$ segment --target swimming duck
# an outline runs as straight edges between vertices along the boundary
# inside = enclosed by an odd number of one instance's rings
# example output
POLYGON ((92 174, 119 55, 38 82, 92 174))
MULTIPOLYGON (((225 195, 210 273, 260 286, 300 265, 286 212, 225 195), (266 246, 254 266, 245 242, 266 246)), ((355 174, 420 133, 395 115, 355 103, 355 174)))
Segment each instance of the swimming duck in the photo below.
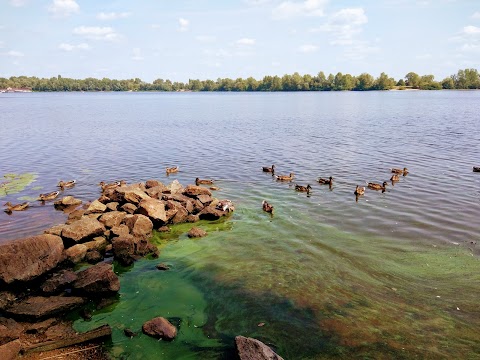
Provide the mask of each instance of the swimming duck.
POLYGON ((38 200, 41 201, 46 201, 55 199, 59 194, 61 192, 57 191, 52 192, 43 194, 40 194, 38 200))
POLYGON ((392 168, 391 171, 392 173, 397 174, 403 174, 401 175, 406 176, 409 172, 407 168, 406 167, 402 169, 398 168, 392 168))
POLYGON ((390 180, 393 182, 396 182, 400 180, 399 175, 397 174, 393 174, 390 180))
POLYGON ((216 208, 220 210, 225 211, 231 212, 234 211, 234 207, 232 202, 230 200, 224 199, 226 200, 221 200, 217 203, 216 208))
POLYGON ((359 187, 357 184, 356 189, 354 193, 357 196, 364 195, 365 191, 365 187, 359 187))
POLYGON ((263 199, 262 204, 263 211, 273 214, 274 210, 274 209, 273 205, 270 205, 265 199, 264 201, 263 199))
POLYGON ((213 184, 214 181, 210 179, 200 179, 197 177, 195 181, 195 183, 197 186, 201 184, 206 184, 208 185, 213 184))
POLYGON ((76 185, 76 180, 70 180, 70 181, 63 182, 65 181, 60 181, 57 186, 61 188, 62 189, 66 188, 70 188, 76 185))
POLYGON ((291 181, 293 179, 294 175, 294 173, 290 173, 289 175, 275 175, 276 179, 276 180, 281 181, 291 181))
POLYGON ((272 165, 272 167, 265 167, 261 168, 263 169, 263 172, 274 173, 275 165, 272 165))
POLYGON ((478 167, 474 166, 473 168, 473 172, 480 172, 480 167, 478 167))
POLYGON ((106 183, 102 181, 98 184, 102 187, 102 191, 113 189, 117 187, 126 185, 126 182, 123 180, 119 181, 117 181, 113 183, 106 183))
POLYGON ((24 202, 20 204, 13 205, 11 202, 8 202, 3 205, 7 207, 8 208, 4 210, 5 212, 10 213, 13 211, 22 211, 29 207, 29 202, 24 202))
POLYGON ((333 183, 333 178, 331 175, 328 179, 322 178, 320 178, 317 180, 320 184, 329 185, 331 186, 333 183))
POLYGON ((167 167, 166 170, 166 172, 167 174, 174 173, 178 172, 179 169, 178 166, 174 166, 176 167, 169 167, 171 168, 167 167))
POLYGON ((307 192, 307 194, 309 194, 311 189, 311 187, 309 183, 307 186, 303 186, 296 184, 295 185, 295 190, 301 192, 307 192))
POLYGON ((369 189, 378 190, 382 190, 383 193, 386 189, 386 186, 389 184, 385 181, 384 180, 383 184, 373 183, 371 182, 367 185, 369 189))

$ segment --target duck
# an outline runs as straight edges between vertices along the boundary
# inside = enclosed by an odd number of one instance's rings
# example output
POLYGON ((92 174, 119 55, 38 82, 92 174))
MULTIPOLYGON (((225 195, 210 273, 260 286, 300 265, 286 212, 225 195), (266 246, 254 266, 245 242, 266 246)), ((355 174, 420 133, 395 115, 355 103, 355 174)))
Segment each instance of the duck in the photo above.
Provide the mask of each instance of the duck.
POLYGON ((357 185, 355 190, 354 193, 357 196, 364 195, 365 193, 365 187, 359 187, 359 185, 357 185))
POLYGON ((199 179, 198 177, 195 179, 195 183, 197 186, 201 184, 205 184, 209 185, 213 184, 214 180, 208 179, 199 179))
POLYGON ((322 178, 320 178, 317 180, 320 184, 329 185, 331 186, 333 183, 333 178, 331 175, 328 179, 322 178))
POLYGON ((480 166, 476 167, 478 166, 474 166, 473 168, 473 172, 480 172, 480 166))
POLYGON ((43 194, 40 194, 38 200, 41 201, 46 201, 55 199, 59 194, 61 192, 57 191, 52 192, 43 194))
POLYGON ((293 179, 294 175, 294 173, 290 173, 289 175, 275 175, 276 179, 276 180, 281 181, 291 181, 293 179))
POLYGON ((403 169, 397 168, 392 168, 391 171, 392 173, 397 174, 403 174, 401 175, 406 176, 409 172, 407 168, 405 166, 403 169))
POLYGON ((57 186, 61 188, 62 189, 66 188, 70 188, 76 185, 76 180, 72 180, 64 182, 63 180, 59 182, 57 186))
POLYGON ((167 174, 179 172, 177 171, 179 170, 178 166, 173 166, 175 167, 168 167, 166 168, 166 172, 167 174))
POLYGON ((29 202, 24 202, 20 204, 13 205, 11 202, 8 202, 3 205, 7 207, 8 208, 4 210, 5 212, 10 213, 13 211, 22 211, 29 207, 29 202))
POLYGON ((117 181, 113 183, 106 183, 102 181, 98 184, 102 187, 102 191, 113 189, 117 187, 126 185, 126 182, 123 180, 119 181, 117 181))
POLYGON ((382 190, 382 192, 385 192, 386 188, 386 186, 389 184, 385 181, 384 180, 383 184, 374 183, 370 182, 367 185, 367 186, 369 189, 378 190, 382 190))
POLYGON ((263 199, 262 204, 263 211, 273 214, 274 210, 274 209, 273 205, 269 204, 265 199, 264 201, 263 199))
POLYGON ((398 174, 393 174, 390 180, 393 182, 399 181, 400 179, 398 174))
POLYGON ((226 200, 221 200, 217 203, 216 208, 220 210, 225 211, 231 212, 234 211, 234 207, 232 201, 225 199, 226 200))
POLYGON ((295 185, 295 190, 301 192, 307 192, 307 194, 309 194, 311 189, 311 187, 309 183, 307 186, 303 186, 296 184, 295 185))
POLYGON ((265 167, 261 168, 263 169, 263 172, 274 173, 275 165, 270 166, 272 167, 265 167))

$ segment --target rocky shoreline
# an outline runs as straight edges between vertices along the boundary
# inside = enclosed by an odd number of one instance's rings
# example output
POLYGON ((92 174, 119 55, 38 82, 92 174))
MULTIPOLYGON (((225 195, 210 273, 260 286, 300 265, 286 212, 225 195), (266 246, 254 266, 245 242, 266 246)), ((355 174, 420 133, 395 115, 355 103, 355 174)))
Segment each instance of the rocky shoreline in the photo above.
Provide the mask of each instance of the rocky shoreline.
MULTIPOLYGON (((0 245, 0 359, 13 359, 40 351, 49 350, 95 341, 101 341, 112 336, 109 325, 79 335, 73 330, 71 322, 63 319, 64 315, 75 310, 87 319, 91 314, 85 304, 93 302, 99 309, 111 303, 120 289, 120 282, 111 264, 114 260, 126 267, 143 256, 158 257, 158 248, 149 242, 154 230, 169 231, 169 225, 184 223, 194 223, 200 220, 216 220, 231 213, 235 209, 230 201, 216 199, 208 188, 194 185, 183 186, 176 180, 167 186, 156 180, 149 180, 144 183, 131 184, 117 183, 102 186, 102 196, 87 205, 68 195, 54 202, 55 208, 69 213, 66 223, 47 229, 44 234, 16 240, 0 245), (93 265, 81 271, 74 271, 75 265, 86 262, 93 265)), ((170 340, 176 336, 176 328, 164 318, 157 317, 144 324, 143 332, 153 337, 170 340)), ((188 236, 203 236, 201 229, 193 227, 188 236)), ((125 328, 125 335, 131 330, 125 328)))

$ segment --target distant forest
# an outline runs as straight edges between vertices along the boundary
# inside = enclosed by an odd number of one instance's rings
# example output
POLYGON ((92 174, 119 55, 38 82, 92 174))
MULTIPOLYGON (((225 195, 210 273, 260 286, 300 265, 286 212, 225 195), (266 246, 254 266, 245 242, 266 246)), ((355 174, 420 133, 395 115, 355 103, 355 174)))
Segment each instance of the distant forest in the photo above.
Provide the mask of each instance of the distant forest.
POLYGON ((403 89, 437 90, 446 89, 480 89, 480 77, 477 69, 464 69, 440 81, 435 81, 433 75, 419 75, 413 72, 406 74, 404 79, 396 80, 383 73, 376 78, 366 72, 356 76, 339 72, 335 75, 331 74, 327 76, 321 71, 315 76, 297 74, 280 76, 265 76, 262 80, 257 80, 252 77, 245 79, 239 78, 234 80, 229 78, 213 80, 205 80, 191 79, 186 83, 160 79, 155 80, 151 83, 145 82, 138 78, 125 80, 87 78, 83 79, 73 79, 60 76, 49 78, 41 78, 24 76, 5 78, 0 78, 0 89, 15 88, 25 88, 40 92, 61 91, 268 91, 357 91, 403 89))

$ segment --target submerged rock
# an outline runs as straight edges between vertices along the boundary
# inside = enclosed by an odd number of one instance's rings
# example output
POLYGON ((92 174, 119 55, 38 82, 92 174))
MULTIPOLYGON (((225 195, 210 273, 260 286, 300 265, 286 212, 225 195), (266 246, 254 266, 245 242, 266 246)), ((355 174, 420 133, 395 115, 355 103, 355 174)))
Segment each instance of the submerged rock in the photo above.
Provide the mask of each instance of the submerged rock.
POLYGON ((80 293, 90 297, 100 297, 112 295, 120 290, 120 283, 117 275, 113 271, 111 264, 103 263, 102 264, 98 264, 77 273, 78 279, 72 284, 75 290, 80 293))
POLYGON ((196 238, 203 237, 207 235, 207 232, 202 229, 197 227, 193 227, 188 233, 187 236, 190 238, 196 238))
POLYGON ((283 360, 283 358, 275 353, 272 349, 257 339, 240 336, 236 336, 235 339, 236 346, 240 360, 283 360))
POLYGON ((157 317, 153 319, 144 323, 142 327, 143 332, 147 335, 157 338, 167 340, 173 340, 177 334, 177 330, 175 326, 171 324, 168 320, 162 317, 157 317))

